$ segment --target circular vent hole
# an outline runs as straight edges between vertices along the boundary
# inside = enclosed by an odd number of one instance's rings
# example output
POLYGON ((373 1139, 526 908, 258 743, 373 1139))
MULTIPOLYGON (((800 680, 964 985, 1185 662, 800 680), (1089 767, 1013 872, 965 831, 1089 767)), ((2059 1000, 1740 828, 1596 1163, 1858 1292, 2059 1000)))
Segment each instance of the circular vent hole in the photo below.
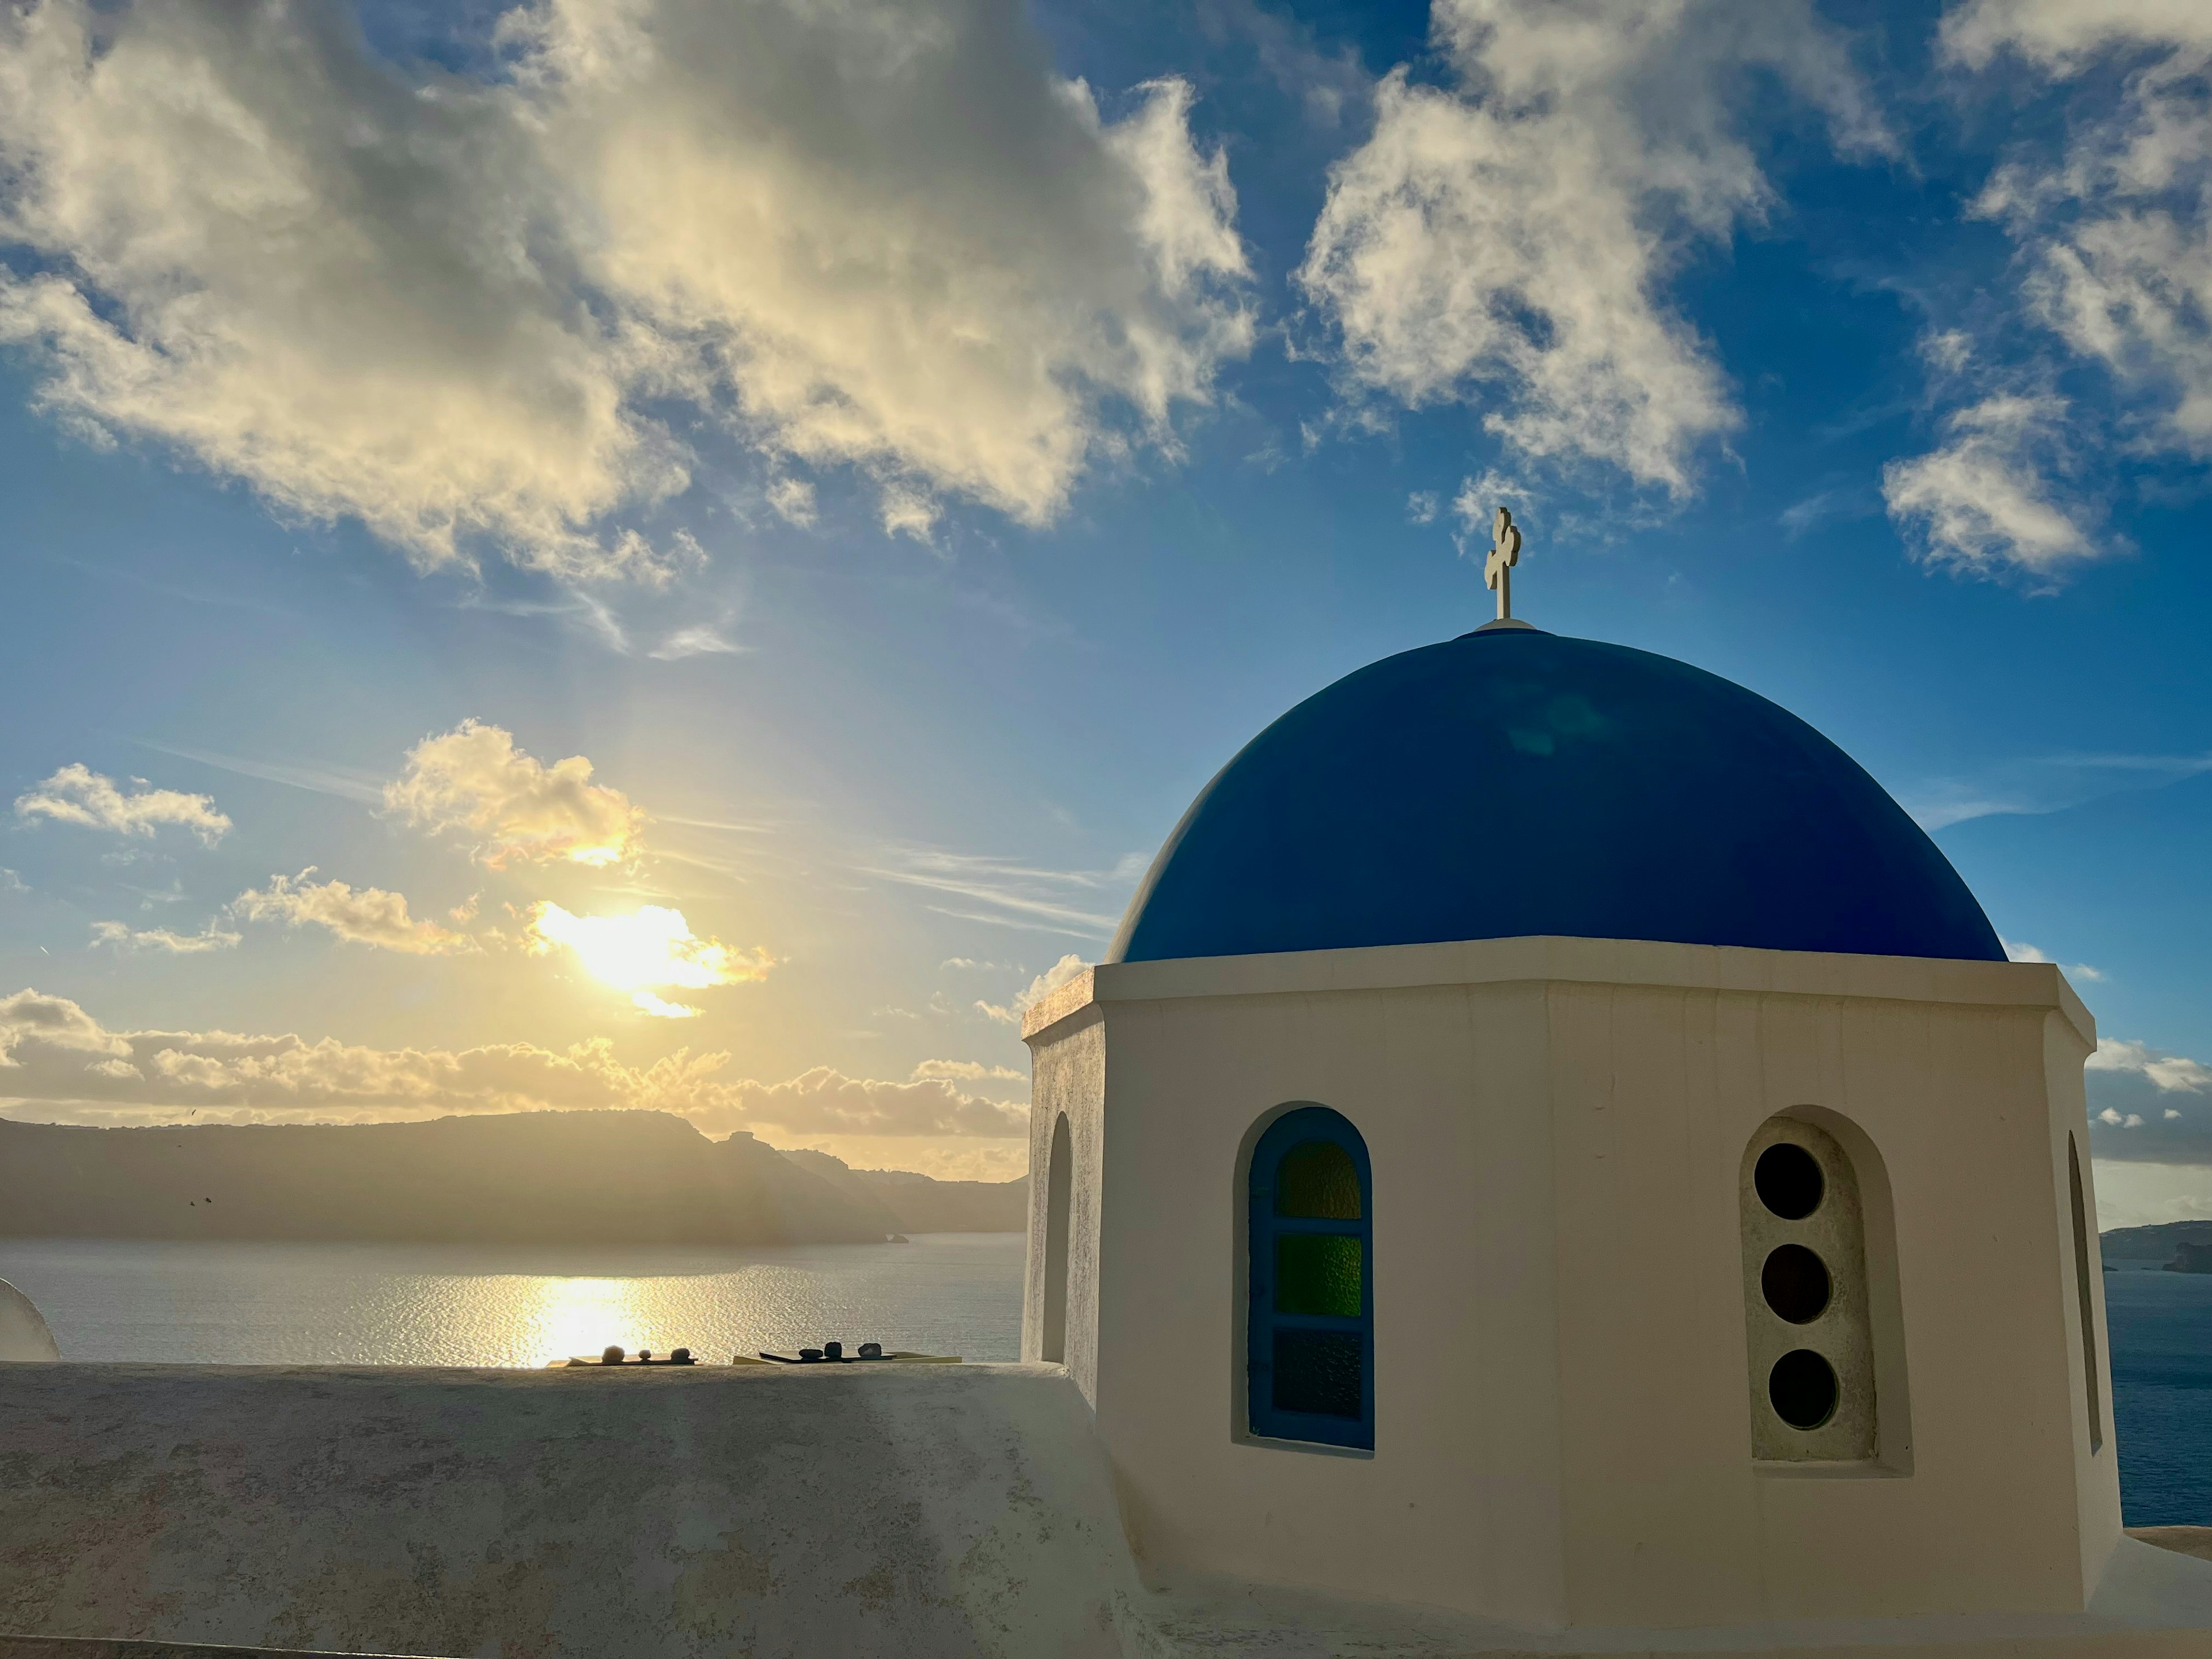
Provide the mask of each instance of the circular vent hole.
POLYGON ((1811 1349, 1797 1349, 1784 1355, 1770 1372, 1769 1399, 1778 1416, 1792 1427, 1803 1431, 1817 1430, 1832 1419, 1838 1401, 1839 1386, 1834 1370, 1825 1358, 1811 1349))
POLYGON ((1794 1243, 1778 1247, 1767 1256, 1761 1273, 1761 1291, 1768 1307, 1781 1318, 1794 1324, 1807 1324, 1818 1318, 1828 1305, 1832 1292, 1831 1277, 1822 1259, 1810 1249, 1794 1243))
POLYGON ((1826 1182, 1817 1160, 1802 1146, 1783 1141, 1769 1147, 1758 1158, 1753 1173, 1754 1188, 1760 1200, 1772 1213, 1784 1219, 1797 1220, 1809 1216, 1820 1205, 1826 1182))

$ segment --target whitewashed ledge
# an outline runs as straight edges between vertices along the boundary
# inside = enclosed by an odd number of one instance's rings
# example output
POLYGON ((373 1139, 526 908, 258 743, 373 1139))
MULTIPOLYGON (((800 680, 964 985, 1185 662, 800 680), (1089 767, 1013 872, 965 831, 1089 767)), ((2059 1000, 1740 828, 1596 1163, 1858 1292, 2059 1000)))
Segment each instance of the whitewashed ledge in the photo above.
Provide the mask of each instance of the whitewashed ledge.
POLYGON ((2212 1610, 2212 1528, 2155 1528, 2123 1544, 2089 1613, 2068 1617, 1850 1621, 1729 1630, 1531 1632, 1419 1608, 1349 1604, 1238 1583, 1142 1586, 1085 1402, 1057 1366, 500 1370, 46 1364, 0 1364, 0 1659, 306 1659, 308 1655, 532 1656, 532 1659, 703 1659, 711 1655, 1114 1659, 1290 1659, 1663 1654, 1674 1658, 2069 1659, 2146 1654, 2199 1659, 2212 1610))
POLYGON ((1109 1601, 1133 1584, 1107 1474, 1081 1398, 1056 1366, 624 1369, 617 1372, 47 1364, 0 1365, 0 1632, 375 1654, 565 1656, 1119 1654, 1109 1601))

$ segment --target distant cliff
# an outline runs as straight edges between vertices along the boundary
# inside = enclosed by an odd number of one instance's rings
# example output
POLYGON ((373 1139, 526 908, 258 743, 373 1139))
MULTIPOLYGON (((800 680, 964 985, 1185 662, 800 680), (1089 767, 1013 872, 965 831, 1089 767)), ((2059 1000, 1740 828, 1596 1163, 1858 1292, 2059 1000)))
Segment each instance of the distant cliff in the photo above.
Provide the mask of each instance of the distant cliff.
POLYGON ((878 1241, 891 1233, 976 1225, 994 1201, 959 1191, 981 1183, 938 1183, 917 1177, 821 1170, 739 1133, 716 1141, 673 1115, 641 1111, 573 1111, 454 1117, 416 1123, 334 1126, 275 1125, 101 1128, 0 1121, 0 1236, 223 1239, 750 1243, 878 1241), (898 1201, 872 1197, 877 1184, 898 1201))
POLYGON ((2212 1219, 2185 1221, 2111 1231, 2100 1236, 2101 1254, 2106 1262, 2161 1267, 2178 1272, 2212 1273, 2212 1219))
POLYGON ((943 1181, 908 1172, 854 1170, 837 1158, 817 1151, 792 1151, 781 1155, 830 1182, 854 1202, 877 1206, 894 1225, 890 1230, 904 1233, 952 1231, 1024 1231, 1028 1225, 1028 1182, 1025 1176, 1010 1182, 943 1181))

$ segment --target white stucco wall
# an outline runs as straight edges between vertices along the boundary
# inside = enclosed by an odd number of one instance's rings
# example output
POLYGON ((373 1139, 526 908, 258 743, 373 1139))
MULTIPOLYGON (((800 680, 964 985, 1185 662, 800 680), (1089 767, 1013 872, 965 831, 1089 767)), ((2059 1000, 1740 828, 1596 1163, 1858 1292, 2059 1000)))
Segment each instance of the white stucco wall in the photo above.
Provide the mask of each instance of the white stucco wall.
POLYGON ((2067 1130, 2085 1136, 2079 1073, 2094 1026, 2053 967, 1741 951, 1620 941, 1538 939, 1101 967, 1031 1012, 1037 1139, 1064 1109, 1079 1134, 1070 1361, 1096 1411, 1135 1548, 1156 1575, 1218 1574, 1446 1606, 1536 1626, 1655 1626, 2083 1607, 2118 1533, 2113 1443, 2088 1454, 2063 1161, 2067 1130), (1888 1190, 1869 1204, 1869 1267, 1894 1274, 1881 1364, 1886 1441, 1874 1464, 1760 1468, 1751 1457, 1737 1180, 1746 1141, 1771 1115, 1797 1109, 1878 1155, 1888 1190), (1333 1106, 1366 1137, 1374 1171, 1376 1448, 1370 1456, 1253 1443, 1242 1431, 1241 1152, 1261 1117, 1292 1101, 1333 1106), (1095 1346, 1083 1347, 1078 1305, 1095 1307, 1095 1346))
POLYGON ((732 1655, 1027 1659, 1045 1654, 1116 1659, 1127 1650, 1115 1628, 1136 1587, 1088 1410, 1060 1373, 1022 1366, 728 1367, 518 1371, 46 1364, 0 1367, 0 1632, 396 1654, 583 1659, 710 1659, 732 1655))
POLYGON ((1096 1404, 1098 1318, 1098 1244, 1103 1187, 1096 1177, 1103 1148, 1104 1047, 1103 1020, 1094 1013, 1067 1019, 1049 1053, 1036 1057, 1034 1102, 1051 1097, 1051 1109, 1033 1105, 1030 1129, 1029 1195, 1030 1206, 1021 1353, 1025 1363, 1040 1361, 1046 1291, 1048 1210, 1051 1185, 1049 1163, 1056 1119, 1067 1116, 1074 1169, 1068 1230, 1066 1347, 1063 1361, 1085 1399, 1096 1404))

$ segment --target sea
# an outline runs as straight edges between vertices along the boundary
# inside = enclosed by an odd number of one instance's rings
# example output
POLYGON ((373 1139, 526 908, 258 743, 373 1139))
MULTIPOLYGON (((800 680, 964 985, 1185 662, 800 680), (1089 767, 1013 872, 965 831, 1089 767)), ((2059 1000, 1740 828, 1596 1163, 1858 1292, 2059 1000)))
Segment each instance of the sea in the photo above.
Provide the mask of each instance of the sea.
MULTIPOLYGON (((0 1240, 0 1273, 40 1306, 67 1359, 217 1364, 404 1364, 532 1367, 614 1346, 664 1352, 686 1346, 703 1362, 840 1340, 997 1362, 1018 1358, 1025 1237, 1018 1234, 918 1234, 907 1244, 738 1248, 169 1243, 92 1240, 0 1240)), ((2212 1277, 2127 1268, 2104 1275, 2124 1521, 2130 1525, 2212 1524, 2212 1277)))

